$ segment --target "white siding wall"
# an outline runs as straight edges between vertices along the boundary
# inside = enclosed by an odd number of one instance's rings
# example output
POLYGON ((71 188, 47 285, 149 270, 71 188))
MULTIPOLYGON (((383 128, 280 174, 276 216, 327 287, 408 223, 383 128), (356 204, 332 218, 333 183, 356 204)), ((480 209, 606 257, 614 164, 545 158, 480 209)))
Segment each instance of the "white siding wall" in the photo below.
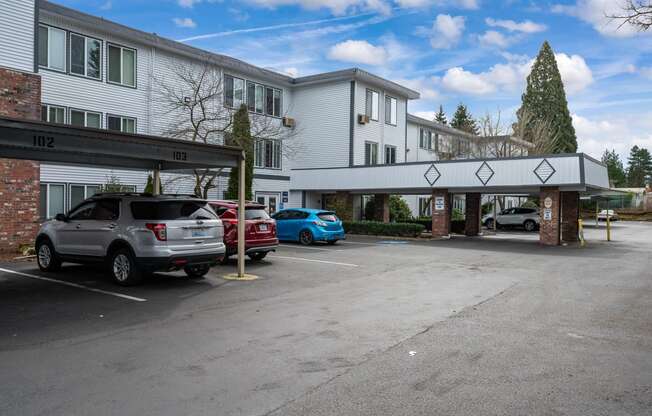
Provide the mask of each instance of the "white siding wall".
POLYGON ((34 44, 35 0, 0 0, 0 66, 28 72, 34 72, 34 44))
POLYGON ((365 161, 365 142, 371 142, 378 143, 379 153, 379 164, 384 163, 384 149, 385 145, 396 146, 396 162, 400 163, 405 161, 405 135, 407 102, 404 97, 399 97, 395 94, 386 92, 377 87, 360 82, 356 82, 355 112, 354 159, 354 165, 362 165, 365 161), (362 125, 357 122, 357 118, 359 114, 365 114, 366 108, 366 90, 369 89, 379 92, 379 114, 378 121, 370 121, 367 125, 362 125), (388 95, 397 99, 397 126, 386 124, 385 119, 385 96, 388 95))
POLYGON ((293 149, 295 154, 292 163, 293 168, 328 167, 334 166, 340 167, 349 166, 350 121, 350 81, 336 83, 294 88, 292 96, 292 105, 289 110, 290 116, 296 119, 297 136, 293 140, 293 149))
POLYGON ((408 149, 409 149, 407 161, 410 162, 422 161, 437 160, 437 155, 434 151, 430 151, 425 149, 421 149, 419 145, 420 135, 420 130, 421 126, 412 122, 408 122, 407 136, 408 140, 408 149))

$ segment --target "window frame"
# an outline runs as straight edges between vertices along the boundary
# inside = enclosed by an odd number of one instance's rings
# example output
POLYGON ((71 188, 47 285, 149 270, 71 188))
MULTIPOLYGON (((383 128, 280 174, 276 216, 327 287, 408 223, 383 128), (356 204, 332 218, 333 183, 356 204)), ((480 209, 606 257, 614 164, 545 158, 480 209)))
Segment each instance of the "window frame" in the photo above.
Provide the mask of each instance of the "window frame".
MULTIPOLYGON (((103 129, 103 113, 98 111, 86 110, 77 108, 69 107, 68 112, 68 122, 67 124, 72 126, 72 112, 79 112, 84 113, 84 124, 83 128, 88 128, 103 129), (100 127, 88 127, 87 124, 88 113, 96 114, 99 115, 99 119, 100 127)), ((79 125, 74 127, 80 127, 79 125)))
POLYGON ((282 140, 276 139, 256 139, 254 143, 254 168, 273 170, 283 170, 282 140), (267 167, 267 151, 266 147, 268 143, 272 143, 272 165, 267 167), (276 160, 277 164, 273 164, 276 160))
POLYGON ((385 164, 396 164, 397 162, 397 146, 391 145, 385 145, 384 148, 384 160, 385 164), (393 162, 389 162, 387 161, 388 157, 387 158, 388 154, 387 155, 388 150, 391 150, 393 154, 393 162))
MULTIPOLYGON (((378 161, 379 145, 377 142, 369 141, 365 141, 365 158, 364 165, 367 166, 375 166, 379 164, 378 161), (371 146, 371 150, 375 148, 375 161, 372 163, 367 163, 367 145, 371 146)), ((374 153, 370 151, 369 158, 371 162, 371 159, 373 154, 374 153)))
POLYGON ((116 85, 128 88, 134 89, 138 89, 138 51, 136 48, 130 47, 113 42, 106 41, 106 83, 109 84, 116 85), (123 63, 124 59, 124 50, 128 50, 133 51, 134 55, 134 85, 132 86, 124 83, 123 63), (120 48, 120 82, 111 81, 109 76, 111 67, 109 49, 110 47, 120 48))
POLYGON ((98 188, 98 193, 100 192, 101 186, 100 184, 95 184, 73 183, 67 183, 67 195, 66 202, 70 210, 78 205, 79 205, 84 201, 90 197, 88 194, 88 187, 94 187, 98 188), (72 187, 84 187, 84 196, 82 201, 73 206, 72 201, 72 187))
POLYGON ((63 125, 67 124, 67 119, 68 107, 57 105, 50 104, 46 103, 42 103, 41 106, 41 121, 48 123, 59 124, 63 124, 63 125), (55 108, 64 110, 63 111, 63 121, 60 123, 53 122, 49 120, 50 116, 50 108, 55 108), (42 120, 42 115, 43 107, 46 107, 47 115, 47 120, 42 120))
MULTIPOLYGON (((236 107, 234 104, 234 96, 231 97, 231 104, 228 103, 227 100, 229 98, 226 93, 226 81, 227 77, 231 78, 235 81, 236 79, 243 81, 243 96, 241 104, 245 104, 248 108, 247 80, 243 78, 232 75, 228 73, 223 73, 224 93, 224 106, 234 110, 238 110, 239 106, 236 107)), ((232 95, 235 91, 235 88, 232 89, 232 95)))
MULTIPOLYGON (((55 213, 51 216, 49 216, 50 206, 50 185, 61 186, 63 189, 63 212, 60 212, 67 216, 68 210, 66 206, 67 200, 67 188, 66 183, 56 182, 41 182, 39 186, 46 186, 45 203, 46 211, 45 215, 41 215, 44 213, 39 212, 39 216, 42 220, 48 220, 53 218, 60 213, 55 213)), ((39 202, 39 210, 40 212, 40 200, 39 202)))
POLYGON ((398 124, 398 98, 385 94, 385 124, 396 127, 398 124), (387 109, 388 100, 389 100, 390 120, 387 119, 387 109), (392 123, 391 117, 392 113, 392 108, 394 111, 394 115, 395 119, 392 123), (393 102, 393 108, 391 107, 393 102))
POLYGON ((110 131, 112 131, 129 134, 137 134, 138 130, 138 122, 136 117, 124 116, 110 113, 106 113, 106 129, 110 131), (121 128, 120 131, 116 130, 110 130, 109 127, 109 118, 116 118, 120 119, 120 124, 121 128), (124 121, 125 120, 133 120, 134 124, 134 132, 129 132, 125 131, 122 129, 124 121))
POLYGON ((371 121, 379 121, 380 109, 380 92, 370 88, 366 88, 365 95, 365 115, 368 116, 371 121), (373 101, 374 93, 378 98, 376 109, 376 118, 373 118, 374 109, 373 108, 373 101), (369 102, 369 93, 371 93, 371 105, 369 102))
MULTIPOLYGON (((67 64, 68 68, 66 73, 72 76, 103 82, 104 56, 104 40, 95 37, 72 31, 67 31, 67 64), (82 37, 84 40, 84 75, 72 72, 72 36, 82 37), (87 75, 88 65, 88 41, 89 39, 101 42, 100 43, 99 74, 99 78, 92 77, 87 75)), ((107 66, 108 64, 108 58, 107 60, 107 66)))
MULTIPOLYGON (((48 30, 47 49, 47 65, 41 65, 40 60, 40 56, 38 56, 37 64, 39 69, 43 69, 60 73, 64 74, 68 73, 67 69, 68 63, 68 30, 52 25, 47 24, 38 22, 38 28, 43 27, 48 30), (62 69, 55 68, 50 66, 51 61, 50 48, 50 30, 55 30, 63 32, 64 36, 64 43, 63 54, 64 52, 63 62, 64 68, 62 69)), ((38 49, 40 46, 37 41, 37 56, 40 52, 38 49)))
POLYGON ((419 196, 418 198, 419 212, 419 216, 431 216, 432 214, 432 197, 427 197, 419 196))

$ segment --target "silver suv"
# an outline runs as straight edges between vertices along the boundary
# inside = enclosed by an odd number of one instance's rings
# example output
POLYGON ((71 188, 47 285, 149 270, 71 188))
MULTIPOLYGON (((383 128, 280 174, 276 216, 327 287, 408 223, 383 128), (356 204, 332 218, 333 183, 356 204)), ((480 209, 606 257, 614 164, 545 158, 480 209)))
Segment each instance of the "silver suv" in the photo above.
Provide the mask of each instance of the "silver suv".
POLYGON ((189 196, 168 195, 154 196, 147 194, 125 193, 97 194, 81 203, 66 215, 58 214, 54 219, 43 224, 36 239, 36 251, 39 268, 44 271, 56 271, 63 262, 82 263, 105 262, 113 278, 119 285, 133 285, 140 282, 144 274, 159 271, 173 271, 183 269, 190 278, 202 278, 210 268, 224 257, 223 228, 222 222, 206 201, 189 196))
MULTIPOLYGON (((539 227, 540 219, 539 211, 535 208, 530 208, 519 207, 515 208, 506 209, 498 213, 496 227, 511 226, 522 226, 527 231, 534 231, 539 227)), ((493 214, 488 214, 482 217, 482 223, 488 228, 493 228, 493 214)))

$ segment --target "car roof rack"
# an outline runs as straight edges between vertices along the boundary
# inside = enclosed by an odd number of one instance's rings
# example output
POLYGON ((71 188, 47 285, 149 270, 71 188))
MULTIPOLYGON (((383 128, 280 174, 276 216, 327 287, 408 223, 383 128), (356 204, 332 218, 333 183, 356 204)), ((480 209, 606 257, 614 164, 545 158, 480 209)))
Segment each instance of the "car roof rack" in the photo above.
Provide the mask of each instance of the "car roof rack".
POLYGON ((183 197, 204 200, 204 198, 200 198, 193 194, 174 194, 170 193, 155 195, 151 193, 140 192, 101 192, 93 195, 89 198, 104 197, 129 196, 152 197, 163 197, 161 198, 170 197, 183 197))

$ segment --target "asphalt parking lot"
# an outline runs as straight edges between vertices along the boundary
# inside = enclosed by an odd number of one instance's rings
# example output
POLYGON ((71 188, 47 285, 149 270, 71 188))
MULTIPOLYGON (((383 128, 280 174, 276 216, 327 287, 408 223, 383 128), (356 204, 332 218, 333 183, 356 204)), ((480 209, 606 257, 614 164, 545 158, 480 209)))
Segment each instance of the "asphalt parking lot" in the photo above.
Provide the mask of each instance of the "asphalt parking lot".
POLYGON ((67 264, 60 273, 43 275, 32 262, 0 264, 0 415, 81 415, 85 414, 196 415, 422 415, 443 414, 650 415, 652 406, 652 223, 615 223, 612 243, 603 242, 605 230, 588 225, 588 247, 540 247, 532 235, 516 231, 480 238, 457 237, 447 241, 401 241, 356 237, 335 246, 303 247, 287 243, 260 263, 248 262, 248 271, 261 277, 251 282, 226 281, 220 277, 235 270, 235 263, 214 268, 207 279, 193 282, 181 273, 155 276, 139 287, 117 288, 97 269, 67 264))

